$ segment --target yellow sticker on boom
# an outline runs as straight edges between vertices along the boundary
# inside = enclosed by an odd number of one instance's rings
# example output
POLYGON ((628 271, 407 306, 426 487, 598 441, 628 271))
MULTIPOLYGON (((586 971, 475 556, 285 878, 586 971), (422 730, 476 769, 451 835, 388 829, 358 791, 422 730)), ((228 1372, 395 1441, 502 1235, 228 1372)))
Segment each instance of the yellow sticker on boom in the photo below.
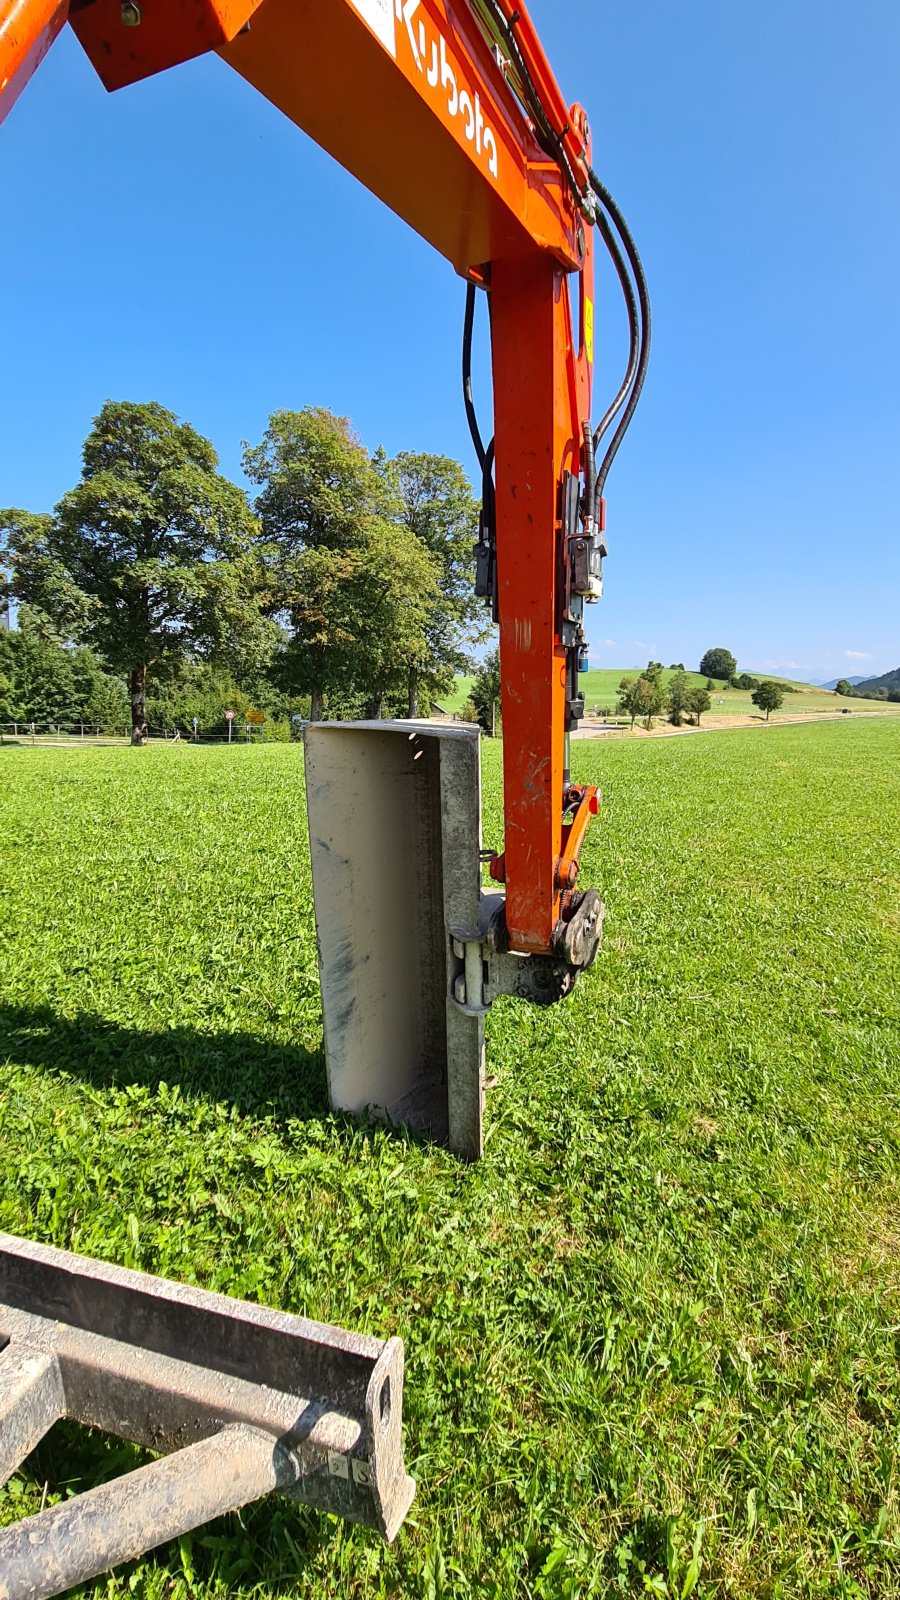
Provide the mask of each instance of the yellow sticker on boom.
POLYGON ((584 304, 584 345, 588 361, 593 364, 594 354, 594 305, 592 299, 586 296, 584 304))

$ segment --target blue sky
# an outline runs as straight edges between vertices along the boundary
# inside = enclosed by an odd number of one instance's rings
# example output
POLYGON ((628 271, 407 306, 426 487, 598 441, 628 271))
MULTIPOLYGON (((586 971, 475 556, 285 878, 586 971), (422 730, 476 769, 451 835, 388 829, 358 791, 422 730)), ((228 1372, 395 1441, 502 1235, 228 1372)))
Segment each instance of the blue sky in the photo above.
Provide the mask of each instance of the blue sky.
MULTIPOLYGON (((591 612, 592 665, 632 665, 652 656, 693 665, 707 645, 727 644, 745 667, 816 676, 881 671, 900 664, 900 93, 900 9, 890 0, 849 7, 842 0, 605 4, 592 0, 533 0, 532 12, 566 97, 586 104, 594 132, 595 164, 625 209, 646 264, 654 310, 654 353, 645 395, 607 486, 610 543, 605 600, 591 612)), ((4 305, 4 380, 0 394, 0 503, 45 509, 77 478, 81 440, 104 398, 160 399, 212 438, 225 470, 238 477, 241 440, 258 441, 270 409, 316 402, 349 416, 367 445, 445 451, 475 470, 458 388, 463 286, 443 261, 217 59, 209 58, 108 98, 69 32, 58 43, 0 132, 4 305)), ((613 281, 604 275, 598 305, 597 410, 618 382, 625 354, 622 310, 613 281)), ((483 411, 488 406, 487 362, 479 361, 483 411)))

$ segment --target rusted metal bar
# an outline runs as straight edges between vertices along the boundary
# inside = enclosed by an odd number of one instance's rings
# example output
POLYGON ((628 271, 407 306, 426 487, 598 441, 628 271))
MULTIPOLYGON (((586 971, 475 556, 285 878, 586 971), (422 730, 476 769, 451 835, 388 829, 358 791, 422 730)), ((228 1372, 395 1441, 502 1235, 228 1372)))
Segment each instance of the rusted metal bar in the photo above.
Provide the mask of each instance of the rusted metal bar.
POLYGON ((390 1541, 396 1534, 412 1501, 415 1486, 404 1470, 402 1442, 403 1345, 398 1339, 376 1339, 0 1234, 0 1477, 9 1475, 59 1416, 109 1432, 171 1458, 0 1532, 0 1600, 55 1594, 70 1586, 273 1489, 380 1531, 390 1541), (126 1528, 117 1509, 127 1502, 138 1509, 126 1528))

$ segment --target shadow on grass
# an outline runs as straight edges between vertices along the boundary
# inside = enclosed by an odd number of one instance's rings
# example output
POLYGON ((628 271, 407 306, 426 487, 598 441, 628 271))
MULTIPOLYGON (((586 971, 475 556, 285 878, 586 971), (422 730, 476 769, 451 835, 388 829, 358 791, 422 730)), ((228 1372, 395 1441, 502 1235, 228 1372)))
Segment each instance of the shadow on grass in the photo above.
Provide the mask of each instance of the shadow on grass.
POLYGON ((74 1076, 98 1088, 135 1084, 154 1089, 161 1083, 178 1085, 184 1095, 235 1106, 243 1114, 311 1118, 329 1114, 324 1049, 311 1051, 298 1044, 284 1044, 241 1032, 206 1032, 180 1027, 158 1032, 119 1025, 91 1012, 67 1018, 50 1009, 0 1006, 0 1060, 74 1076))
POLYGON ((286 1044, 242 1032, 208 1032, 181 1027, 158 1031, 126 1027, 87 1011, 69 1019, 48 1008, 0 1006, 0 1061, 81 1079, 97 1089, 138 1085, 155 1091, 161 1083, 178 1087, 184 1097, 233 1107, 242 1115, 281 1121, 327 1119, 350 1135, 366 1137, 387 1130, 400 1142, 426 1146, 446 1143, 446 1130, 439 1122, 397 1123, 330 1109, 323 1047, 313 1051, 299 1044, 286 1044))

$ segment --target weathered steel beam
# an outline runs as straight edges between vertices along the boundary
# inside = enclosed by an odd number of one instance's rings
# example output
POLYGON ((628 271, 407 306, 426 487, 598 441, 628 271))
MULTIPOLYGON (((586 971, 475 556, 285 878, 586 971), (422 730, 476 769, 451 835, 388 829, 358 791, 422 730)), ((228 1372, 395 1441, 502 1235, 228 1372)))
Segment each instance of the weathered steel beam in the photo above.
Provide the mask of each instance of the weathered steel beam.
MULTIPOLYGON (((302 1501, 378 1529, 388 1541, 396 1535, 415 1494, 404 1468, 402 1441, 403 1343, 376 1339, 0 1234, 0 1478, 16 1468, 56 1419, 66 1417, 172 1456, 166 1471, 160 1462, 109 1486, 57 1508, 0 1532, 0 1600, 54 1593, 63 1540, 77 1536, 77 1560, 91 1564, 94 1549, 115 1549, 118 1496, 139 1493, 144 1542, 127 1552, 136 1555, 173 1536, 227 1509, 215 1496, 221 1491, 232 1507, 276 1488, 302 1501), (202 1445, 201 1461, 229 1463, 220 1483, 206 1489, 207 1467, 199 1474, 193 1448, 202 1445), (50 1563, 37 1589, 42 1550, 50 1563)), ((81 1581, 88 1567, 73 1566, 62 1587, 81 1581)), ((95 1574, 127 1555, 105 1555, 95 1574)))
POLYGON ((219 1433, 28 1518, 0 1532, 0 1600, 46 1600, 191 1531, 274 1490, 288 1490, 297 1476, 292 1457, 265 1431, 235 1424, 219 1433))
POLYGON ((20 1345, 10 1345, 0 1353, 0 1485, 6 1481, 47 1432, 65 1413, 65 1402, 59 1365, 56 1356, 46 1350, 30 1347, 24 1342, 20 1345))

